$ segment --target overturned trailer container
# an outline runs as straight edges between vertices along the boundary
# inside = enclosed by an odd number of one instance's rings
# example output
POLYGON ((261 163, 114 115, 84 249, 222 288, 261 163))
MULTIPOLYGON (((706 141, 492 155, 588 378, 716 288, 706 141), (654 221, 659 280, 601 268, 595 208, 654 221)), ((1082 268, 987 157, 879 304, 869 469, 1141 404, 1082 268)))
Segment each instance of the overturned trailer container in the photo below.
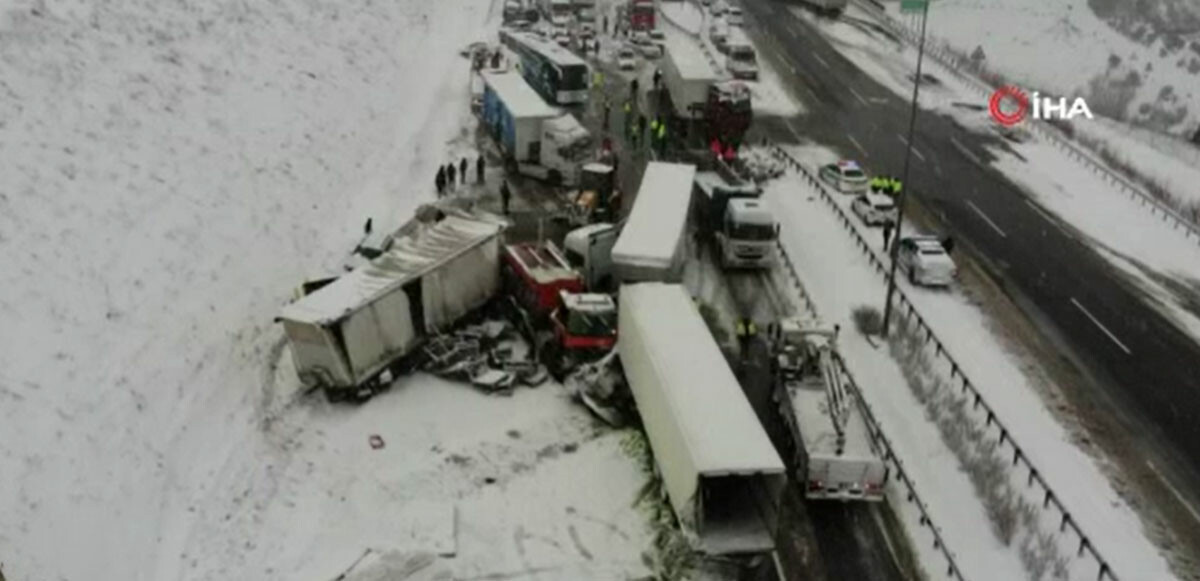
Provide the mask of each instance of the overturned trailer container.
POLYGON ((773 550, 780 497, 786 481, 785 468, 690 297, 681 286, 661 283, 641 283, 621 286, 619 306, 619 354, 668 496, 684 531, 697 550, 710 555, 758 555, 773 550))
POLYGON ((406 360, 426 338, 453 325, 459 318, 487 302, 499 289, 502 222, 461 212, 440 215, 440 220, 428 222, 414 220, 397 232, 386 250, 375 259, 285 307, 275 321, 283 324, 299 378, 306 386, 323 388, 330 400, 365 399, 388 385, 394 376, 404 369, 406 360))

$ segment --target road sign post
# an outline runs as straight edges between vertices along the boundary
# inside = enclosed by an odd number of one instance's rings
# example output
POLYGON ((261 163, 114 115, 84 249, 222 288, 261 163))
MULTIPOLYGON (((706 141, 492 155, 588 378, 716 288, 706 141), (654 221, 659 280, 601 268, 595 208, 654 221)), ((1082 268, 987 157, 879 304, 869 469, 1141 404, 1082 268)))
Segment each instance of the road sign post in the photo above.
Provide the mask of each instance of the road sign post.
POLYGON ((897 260, 906 200, 910 189, 909 182, 915 125, 918 111, 919 88, 922 81, 922 69, 928 8, 928 0, 901 0, 901 11, 909 11, 919 9, 922 15, 920 36, 917 61, 906 146, 901 182, 901 190, 897 200, 898 211, 894 237, 888 250, 891 262, 889 273, 882 328, 882 336, 887 337, 889 333, 889 327, 892 310, 892 299, 896 289, 897 260))

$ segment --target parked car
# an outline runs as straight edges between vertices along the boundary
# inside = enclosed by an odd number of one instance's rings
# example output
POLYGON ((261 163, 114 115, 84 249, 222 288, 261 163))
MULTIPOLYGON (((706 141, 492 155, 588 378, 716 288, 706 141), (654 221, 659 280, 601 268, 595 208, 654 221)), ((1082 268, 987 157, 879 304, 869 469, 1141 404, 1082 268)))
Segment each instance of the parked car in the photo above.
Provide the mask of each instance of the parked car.
POLYGON ((857 162, 852 160, 843 160, 822 167, 819 171, 819 177, 841 192, 853 194, 867 192, 869 179, 857 162))
POLYGON ((729 34, 729 27, 723 18, 716 18, 710 25, 708 33, 710 40, 719 51, 723 53, 727 51, 729 34))
POLYGON ((624 70, 631 70, 636 68, 636 54, 634 50, 631 46, 626 45, 621 47, 617 52, 616 61, 619 69, 624 70))
POLYGON ((739 27, 743 26, 744 21, 744 17, 742 9, 738 7, 729 7, 726 11, 724 16, 730 27, 731 26, 739 27))
POLYGON ((712 5, 710 11, 713 17, 717 17, 721 16, 726 13, 730 6, 723 0, 716 0, 712 5))
POLYGON ((898 209, 893 198, 887 194, 867 193, 857 195, 850 208, 857 215, 869 226, 883 225, 888 223, 895 224, 898 218, 898 209))
POLYGON ((914 285, 935 286, 949 286, 957 275, 957 268, 939 239, 933 236, 910 236, 900 240, 897 252, 898 266, 907 270, 909 279, 914 285))
POLYGON ((645 31, 638 31, 631 37, 631 41, 636 48, 638 53, 647 58, 657 58, 662 56, 663 52, 663 46, 654 42, 649 32, 645 31))

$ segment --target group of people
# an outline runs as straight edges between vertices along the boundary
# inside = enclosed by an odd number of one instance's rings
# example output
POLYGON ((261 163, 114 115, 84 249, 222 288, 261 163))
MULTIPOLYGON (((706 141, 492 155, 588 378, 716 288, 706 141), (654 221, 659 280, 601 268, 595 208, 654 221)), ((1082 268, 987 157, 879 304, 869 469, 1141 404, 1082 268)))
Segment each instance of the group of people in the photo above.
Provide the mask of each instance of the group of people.
MULTIPOLYGON (((452 161, 444 166, 440 166, 435 177, 435 182, 438 198, 455 189, 456 181, 464 185, 467 183, 467 177, 470 165, 467 158, 463 157, 457 165, 452 161)), ((484 158, 481 153, 477 158, 475 165, 476 173, 476 184, 483 184, 485 180, 485 163, 484 158)))
POLYGON ((882 193, 889 194, 893 196, 898 196, 902 190, 902 181, 894 177, 879 175, 871 178, 869 182, 869 187, 873 193, 882 193))
POLYGON ((635 121, 630 112, 630 108, 627 102, 625 106, 626 118, 625 129, 626 137, 635 148, 642 143, 658 151, 659 155, 663 155, 665 149, 667 130, 667 122, 660 116, 649 120, 644 113, 638 115, 635 121))

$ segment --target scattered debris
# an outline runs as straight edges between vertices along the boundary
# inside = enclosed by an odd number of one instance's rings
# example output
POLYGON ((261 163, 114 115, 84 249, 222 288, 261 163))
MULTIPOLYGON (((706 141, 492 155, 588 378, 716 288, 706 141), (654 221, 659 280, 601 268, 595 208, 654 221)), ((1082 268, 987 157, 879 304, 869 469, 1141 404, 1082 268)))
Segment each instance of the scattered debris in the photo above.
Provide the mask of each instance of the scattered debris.
POLYGON ((739 161, 741 173, 748 176, 757 183, 783 176, 785 169, 783 163, 770 154, 765 148, 747 147, 741 152, 739 161))
POLYGON ((371 434, 368 439, 369 444, 371 448, 376 450, 381 449, 385 447, 385 443, 383 439, 380 435, 376 434, 371 434))
POLYGON ((632 410, 632 398, 624 379, 616 348, 597 361, 583 364, 563 382, 571 394, 579 398, 582 403, 598 417, 614 427, 626 425, 629 415, 627 411, 632 410))

